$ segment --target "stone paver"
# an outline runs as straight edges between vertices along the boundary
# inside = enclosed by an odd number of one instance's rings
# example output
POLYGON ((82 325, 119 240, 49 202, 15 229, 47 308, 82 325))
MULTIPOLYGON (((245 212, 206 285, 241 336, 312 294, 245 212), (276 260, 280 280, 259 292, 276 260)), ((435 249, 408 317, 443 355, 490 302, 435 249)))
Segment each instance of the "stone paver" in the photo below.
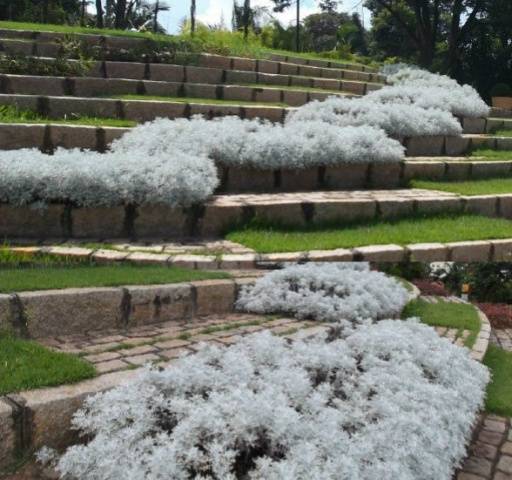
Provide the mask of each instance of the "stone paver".
POLYGON ((512 329, 493 329, 491 336, 491 342, 502 349, 507 351, 512 352, 512 329))

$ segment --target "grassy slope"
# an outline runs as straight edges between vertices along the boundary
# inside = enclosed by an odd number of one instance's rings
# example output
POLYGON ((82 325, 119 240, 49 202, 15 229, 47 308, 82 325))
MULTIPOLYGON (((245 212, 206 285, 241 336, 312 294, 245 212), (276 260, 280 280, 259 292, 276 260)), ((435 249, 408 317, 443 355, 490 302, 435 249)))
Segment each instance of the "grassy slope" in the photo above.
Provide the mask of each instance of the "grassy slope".
POLYGON ((62 353, 53 352, 34 342, 14 338, 7 334, 0 334, 0 395, 19 391, 48 386, 72 383, 95 376, 95 368, 90 364, 74 356, 62 353))
POLYGON ((56 124, 82 125, 91 126, 131 127, 135 126, 137 122, 131 121, 108 118, 90 117, 80 117, 64 120, 51 120, 40 115, 30 110, 19 109, 15 107, 5 105, 7 106, 0 106, 0 123, 30 123, 47 124, 51 123, 56 124))
POLYGON ((501 129, 503 130, 499 130, 493 133, 493 135, 501 137, 512 137, 512 130, 508 129, 501 129))
POLYGON ((512 160, 512 151, 505 150, 501 150, 485 149, 476 149, 472 151, 470 157, 480 157, 485 159, 494 160, 512 160))
POLYGON ((259 105, 278 107, 287 107, 287 105, 283 103, 261 102, 257 102, 237 100, 224 100, 207 98, 193 97, 179 97, 161 96, 145 95, 128 94, 124 95, 119 95, 110 98, 115 98, 127 100, 157 101, 164 102, 187 103, 223 105, 261 106, 259 105))
POLYGON ((261 253, 288 252, 342 248, 378 244, 401 244, 431 242, 444 242, 498 238, 507 238, 512 236, 512 222, 508 220, 484 217, 473 215, 415 217, 393 220, 379 220, 353 225, 304 228, 289 228, 260 225, 249 226, 245 228, 234 229, 226 235, 227 239, 243 244, 256 250, 261 253))
POLYGON ((469 348, 473 346, 480 329, 480 322, 476 309, 470 304, 461 304, 441 301, 435 304, 429 303, 421 299, 410 302, 405 308, 401 318, 419 317, 425 323, 431 326, 438 326, 458 329, 458 337, 462 334, 463 330, 469 330, 471 333, 464 344, 469 348))
POLYGON ((196 280, 226 278, 229 276, 221 272, 206 272, 189 270, 175 267, 120 265, 93 265, 57 266, 53 265, 34 267, 14 267, 2 268, 0 263, 0 292, 14 292, 47 289, 58 289, 76 287, 95 287, 108 286, 161 284, 185 282, 196 280))
POLYGON ((440 181, 418 180, 412 180, 410 183, 411 188, 429 189, 455 193, 462 195, 475 195, 498 194, 503 194, 512 193, 512 178, 490 178, 492 179, 487 179, 463 181, 440 181))
POLYGON ((512 352, 506 352, 493 345, 490 345, 484 360, 484 364, 492 371, 492 379, 487 391, 486 407, 487 411, 500 415, 512 417, 512 352))

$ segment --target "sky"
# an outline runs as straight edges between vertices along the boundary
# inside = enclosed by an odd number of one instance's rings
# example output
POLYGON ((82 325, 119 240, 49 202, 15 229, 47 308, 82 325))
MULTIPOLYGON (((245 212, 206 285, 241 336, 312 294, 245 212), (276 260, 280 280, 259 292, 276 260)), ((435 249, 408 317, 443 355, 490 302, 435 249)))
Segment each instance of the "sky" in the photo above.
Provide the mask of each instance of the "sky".
MULTIPOLYGON (((197 17, 199 21, 208 24, 219 24, 223 16, 226 26, 230 27, 231 23, 233 0, 196 0, 197 8, 197 17)), ((159 20, 162 25, 167 29, 169 33, 177 33, 180 23, 184 17, 188 17, 190 10, 190 0, 166 0, 166 2, 172 9, 168 12, 163 12, 159 20)), ((301 19, 318 10, 318 0, 301 0, 301 19)), ((362 0, 343 0, 340 10, 361 13, 361 8, 362 0)), ((295 21, 295 7, 290 7, 285 12, 278 14, 274 14, 285 26, 295 21)), ((272 10, 273 2, 270 0, 251 0, 251 6, 265 6, 272 10)), ((370 16, 369 12, 365 8, 365 21, 369 21, 370 16)), ((242 4, 244 0, 238 0, 238 4, 242 4)))

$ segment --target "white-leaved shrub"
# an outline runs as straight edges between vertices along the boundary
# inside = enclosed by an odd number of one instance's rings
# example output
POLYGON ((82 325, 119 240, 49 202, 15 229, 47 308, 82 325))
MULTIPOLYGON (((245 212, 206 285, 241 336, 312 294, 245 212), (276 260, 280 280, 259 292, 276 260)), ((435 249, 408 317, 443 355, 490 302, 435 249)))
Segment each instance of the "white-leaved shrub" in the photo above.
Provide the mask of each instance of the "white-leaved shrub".
POLYGON ((423 108, 434 108, 448 111, 457 116, 466 117, 485 117, 489 115, 490 109, 474 88, 469 85, 461 85, 448 76, 436 74, 417 68, 404 68, 399 70, 394 74, 387 77, 387 81, 395 87, 385 87, 380 91, 372 92, 368 97, 380 102, 421 106, 423 108))
POLYGON ((184 119, 169 120, 161 119, 138 127, 114 142, 112 148, 114 152, 126 154, 135 151, 143 152, 147 155, 159 154, 172 156, 175 151, 185 151, 190 154, 207 155, 221 165, 232 167, 260 169, 303 169, 311 167, 335 165, 350 163, 387 162, 398 162, 404 158, 404 149, 400 143, 388 137, 382 130, 368 126, 349 126, 341 128, 321 122, 306 122, 287 125, 274 124, 257 120, 243 120, 237 117, 224 117, 211 120, 195 117, 190 120, 184 119))
MULTIPOLYGON (((451 480, 455 468, 463 457, 477 411, 482 405, 488 374, 484 366, 470 359, 466 351, 439 337, 433 329, 414 321, 384 320, 341 336, 322 337, 290 343, 269 333, 255 334, 228 348, 210 346, 191 356, 179 359, 171 368, 147 370, 134 381, 86 400, 85 407, 74 417, 74 425, 89 439, 87 443, 71 447, 58 459, 56 467, 62 478, 80 480, 189 480, 292 480, 307 479, 342 480, 451 480)), ((52 456, 42 452, 46 460, 52 456)))
POLYGON ((439 135, 460 135, 462 131, 461 125, 447 110, 435 108, 425 108, 403 102, 380 102, 377 97, 371 97, 375 94, 385 96, 387 89, 393 87, 385 87, 364 97, 350 99, 333 96, 324 101, 314 101, 307 104, 290 113, 286 120, 288 126, 294 126, 306 124, 310 122, 321 122, 340 127, 357 126, 362 127, 367 126, 381 129, 393 137, 434 136, 439 135))
POLYGON ((201 203, 208 199, 218 185, 217 171, 213 161, 205 156, 187 154, 182 151, 175 151, 172 156, 146 155, 134 149, 130 154, 120 154, 114 153, 100 154, 96 152, 58 149, 53 156, 46 155, 36 150, 19 150, 3 152, 0 158, 0 202, 18 205, 67 201, 78 206, 111 206, 125 204, 163 204, 171 206, 188 206, 201 203))
POLYGON ((263 314, 277 313, 291 315, 301 319, 309 318, 321 321, 352 323, 367 319, 378 320, 384 318, 398 317, 409 298, 408 292, 399 281, 380 272, 369 270, 368 266, 364 267, 348 263, 339 263, 321 264, 310 263, 302 265, 294 265, 273 271, 258 279, 254 284, 243 287, 236 306, 242 310, 263 314))

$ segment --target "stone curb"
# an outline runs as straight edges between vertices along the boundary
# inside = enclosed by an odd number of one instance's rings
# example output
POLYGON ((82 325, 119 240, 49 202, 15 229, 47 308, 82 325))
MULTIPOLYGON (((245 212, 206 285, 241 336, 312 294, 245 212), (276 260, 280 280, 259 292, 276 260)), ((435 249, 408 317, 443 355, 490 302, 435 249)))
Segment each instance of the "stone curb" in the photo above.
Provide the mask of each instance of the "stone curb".
MULTIPOLYGON (((125 207, 77 208, 55 203, 49 205, 43 210, 0 204, 0 237, 8 240, 20 238, 37 240, 56 239, 155 239, 211 238, 220 237, 232 225, 243 224, 253 219, 286 225, 321 225, 332 222, 394 218, 415 213, 422 214, 449 213, 471 213, 491 217, 512 218, 512 194, 474 196, 468 197, 434 191, 416 189, 402 190, 346 191, 315 191, 303 193, 216 195, 206 202, 201 210, 173 208, 162 205, 136 206, 125 207)), ((452 250, 458 253, 459 247, 454 245, 452 250)), ((361 256, 369 255, 362 249, 361 256)), ((504 245, 500 245, 498 249, 503 251, 504 245)))
POLYGON ((486 315, 475 305, 473 305, 476 309, 478 313, 481 323, 481 328, 471 352, 471 357, 477 361, 482 362, 488 348, 491 334, 491 325, 486 315))

